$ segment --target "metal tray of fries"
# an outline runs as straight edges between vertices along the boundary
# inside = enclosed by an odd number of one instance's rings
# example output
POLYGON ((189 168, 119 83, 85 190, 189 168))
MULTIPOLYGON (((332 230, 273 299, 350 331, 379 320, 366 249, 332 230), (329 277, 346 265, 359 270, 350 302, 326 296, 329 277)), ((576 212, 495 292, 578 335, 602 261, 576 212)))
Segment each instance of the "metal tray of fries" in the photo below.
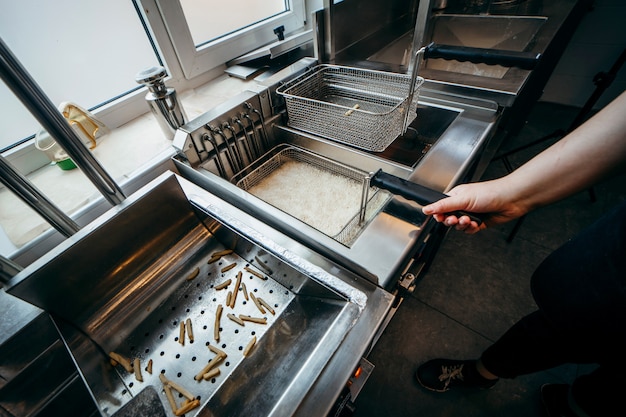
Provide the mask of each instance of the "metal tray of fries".
POLYGON ((103 415, 112 415, 148 386, 154 386, 169 416, 273 416, 293 415, 362 313, 367 297, 350 285, 241 224, 232 225, 187 199, 179 184, 180 178, 172 174, 128 198, 121 207, 104 216, 15 277, 7 291, 51 312, 103 415))
MULTIPOLYGON (((285 98, 289 126, 301 130, 362 149, 381 153, 403 132, 406 112, 416 113, 418 94, 414 94, 410 104, 408 98, 410 94, 411 75, 341 66, 324 64, 315 67, 308 72, 278 88, 277 93, 285 98)), ((422 77, 416 77, 415 93, 424 81, 422 77)))

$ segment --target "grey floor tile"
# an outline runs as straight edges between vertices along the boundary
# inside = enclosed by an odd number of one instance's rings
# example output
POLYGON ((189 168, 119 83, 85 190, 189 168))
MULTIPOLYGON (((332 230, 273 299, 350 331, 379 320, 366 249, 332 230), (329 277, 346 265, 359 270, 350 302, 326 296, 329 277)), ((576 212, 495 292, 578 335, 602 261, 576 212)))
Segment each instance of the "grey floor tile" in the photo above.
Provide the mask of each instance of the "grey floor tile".
POLYGON ((437 254, 433 264, 423 280, 416 288, 413 296, 435 309, 490 339, 494 340, 520 318, 536 309, 529 287, 529 280, 535 268, 549 253, 545 248, 523 239, 516 239, 510 244, 506 242, 504 237, 499 231, 487 230, 475 235, 468 235, 454 230, 449 233, 437 254))
POLYGON ((542 383, 560 381, 557 377, 544 373, 521 377, 514 380, 503 380, 490 390, 435 393, 420 387, 413 375, 419 363, 435 357, 470 358, 477 357, 490 342, 486 339, 413 298, 409 298, 403 304, 369 358, 375 366, 372 376, 357 398, 355 417, 386 416, 468 416, 473 417, 486 416, 528 416, 539 415, 539 388, 542 383))

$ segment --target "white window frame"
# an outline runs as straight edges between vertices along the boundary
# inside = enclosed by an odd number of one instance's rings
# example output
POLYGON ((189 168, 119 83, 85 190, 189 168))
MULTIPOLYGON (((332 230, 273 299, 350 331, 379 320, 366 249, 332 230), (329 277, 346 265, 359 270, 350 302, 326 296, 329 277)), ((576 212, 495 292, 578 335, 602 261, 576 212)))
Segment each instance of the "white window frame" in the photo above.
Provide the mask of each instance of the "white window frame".
MULTIPOLYGON (((166 29, 183 74, 186 79, 191 79, 207 71, 222 65, 231 60, 278 39, 272 30, 282 25, 285 29, 285 34, 290 34, 303 29, 306 24, 305 0, 288 0, 290 10, 241 30, 208 43, 197 49, 194 43, 179 0, 141 0, 141 4, 154 2, 159 10, 160 17, 166 29)), ((155 15, 147 14, 146 18, 150 21, 150 25, 157 24, 155 15)))

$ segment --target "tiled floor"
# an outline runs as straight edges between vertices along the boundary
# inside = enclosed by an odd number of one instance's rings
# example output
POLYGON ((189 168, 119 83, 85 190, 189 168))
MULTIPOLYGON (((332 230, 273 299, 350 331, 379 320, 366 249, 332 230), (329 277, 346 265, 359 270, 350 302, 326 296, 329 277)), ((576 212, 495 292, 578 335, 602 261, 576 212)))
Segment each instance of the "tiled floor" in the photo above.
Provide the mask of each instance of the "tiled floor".
MULTIPOLYGON (((592 203, 587 192, 580 193, 554 205, 540 209, 527 216, 511 244, 505 241, 514 224, 491 228, 473 236, 450 230, 440 249, 432 266, 411 297, 405 300, 369 357, 376 367, 357 400, 355 417, 386 416, 465 417, 520 416, 541 416, 539 389, 544 382, 570 382, 576 374, 586 370, 581 367, 570 365, 510 380, 501 380, 493 389, 476 392, 456 392, 436 393, 425 390, 414 380, 415 369, 422 362, 437 357, 465 359, 478 357, 483 350, 521 317, 535 309, 528 283, 534 269, 546 255, 617 202, 626 199, 626 177, 622 176, 594 187, 598 200, 592 203)), ((532 111, 528 123, 516 138, 504 144, 502 151, 530 142, 561 128, 567 128, 579 109, 539 102, 532 111)), ((549 144, 548 142, 513 155, 511 161, 516 167, 549 144)), ((482 178, 492 178, 506 174, 502 161, 494 161, 482 178)))

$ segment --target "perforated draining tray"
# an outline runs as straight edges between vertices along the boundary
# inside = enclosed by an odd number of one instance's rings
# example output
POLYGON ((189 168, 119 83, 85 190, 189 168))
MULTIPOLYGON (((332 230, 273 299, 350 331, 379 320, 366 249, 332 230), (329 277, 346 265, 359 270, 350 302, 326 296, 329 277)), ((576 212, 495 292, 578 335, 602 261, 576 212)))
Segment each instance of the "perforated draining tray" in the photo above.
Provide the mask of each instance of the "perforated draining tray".
MULTIPOLYGON (((79 232, 72 241, 66 241, 20 276, 11 288, 14 293, 53 313, 60 321, 60 330, 102 414, 111 415, 146 387, 153 385, 170 416, 175 415, 168 403, 160 374, 180 386, 199 402, 199 407, 185 415, 238 416, 269 416, 278 407, 287 415, 291 415, 327 365, 360 315, 364 304, 362 294, 338 279, 212 207, 199 207, 188 201, 175 176, 164 174, 148 186, 131 196, 120 206, 79 232), (219 367, 221 373, 210 380, 193 379, 215 355, 207 346, 216 346, 228 356, 219 367), (118 364, 112 365, 108 356, 112 351, 132 361, 139 358, 143 381, 118 364), (243 283, 248 293, 264 299, 275 312, 260 312, 254 303, 244 298, 243 283), (266 324, 246 322, 243 327, 227 318, 228 313, 266 319, 266 324), (192 324, 194 342, 186 336, 184 345, 180 343, 180 323, 189 319, 192 324), (241 272, 243 277, 233 309, 226 302, 228 291, 234 291, 237 275, 241 272), (214 325, 218 304, 223 304, 219 342, 215 340, 214 325), (234 251, 210 263, 213 254, 228 248, 234 251), (249 355, 244 358, 244 350, 254 336, 257 342, 249 355), (229 278, 232 282, 227 289, 217 290, 216 286, 229 278), (208 208, 229 219, 229 223, 218 220, 208 208), (152 375, 145 369, 152 359, 152 375), (232 270, 223 268, 234 263, 232 270)), ((177 394, 177 408, 185 400, 177 394)))
MULTIPOLYGON (((200 271, 197 277, 190 281, 185 281, 185 276, 181 277, 182 286, 156 311, 152 314, 117 348, 117 352, 131 358, 141 358, 143 382, 138 382, 135 377, 119 367, 116 369, 124 384, 133 396, 137 394, 147 385, 162 387, 158 374, 163 373, 169 378, 187 389, 201 400, 210 398, 237 367, 254 355, 264 355, 263 349, 253 350, 249 358, 244 358, 243 351, 253 337, 260 341, 268 330, 279 318, 295 296, 291 291, 269 278, 264 270, 249 263, 234 253, 224 256, 214 264, 199 263, 200 271), (214 346, 225 352, 228 356, 219 368, 220 376, 199 382, 193 379, 215 355, 209 350, 208 345, 214 346), (252 301, 244 299, 243 284, 247 291, 264 300, 274 309, 275 316, 268 312, 262 314, 252 301), (226 314, 243 315, 267 318, 267 324, 246 323, 243 327, 228 318, 226 314), (191 320, 194 338, 192 343, 186 334, 184 345, 179 342, 180 321, 185 322, 187 318, 191 320), (233 309, 226 305, 227 292, 234 291, 237 273, 242 271, 241 286, 233 309), (214 325, 218 303, 224 306, 220 323, 220 342, 214 339, 214 325), (229 279, 233 281, 226 289, 216 290, 215 286, 229 279), (149 374, 144 370, 149 360, 153 360, 153 373, 149 374), (267 279, 262 279, 244 270, 246 266, 267 279), (236 262, 236 267, 226 272, 220 272, 222 268, 236 262)), ((291 331, 282 321, 280 325, 285 333, 291 331)), ((180 394, 176 399, 181 402, 185 399, 180 394)))

